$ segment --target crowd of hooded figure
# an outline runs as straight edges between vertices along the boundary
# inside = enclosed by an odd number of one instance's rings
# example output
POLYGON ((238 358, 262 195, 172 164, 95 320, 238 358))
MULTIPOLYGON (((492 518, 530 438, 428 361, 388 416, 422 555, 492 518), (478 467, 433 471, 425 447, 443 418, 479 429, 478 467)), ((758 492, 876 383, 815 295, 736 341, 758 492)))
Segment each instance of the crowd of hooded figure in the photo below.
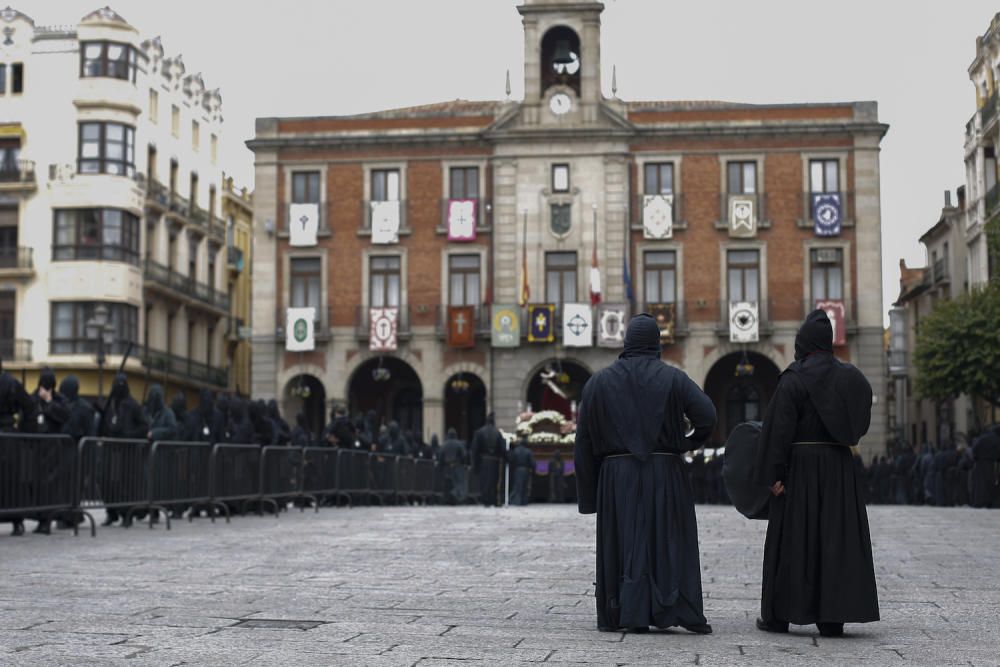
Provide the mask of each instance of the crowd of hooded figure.
POLYGON ((881 456, 873 458, 869 466, 865 467, 858 458, 855 462, 865 483, 869 503, 945 506, 968 506, 980 508, 1000 508, 1000 425, 991 425, 969 439, 971 446, 956 447, 953 442, 945 441, 940 448, 925 442, 922 448, 904 449, 891 457, 881 456))

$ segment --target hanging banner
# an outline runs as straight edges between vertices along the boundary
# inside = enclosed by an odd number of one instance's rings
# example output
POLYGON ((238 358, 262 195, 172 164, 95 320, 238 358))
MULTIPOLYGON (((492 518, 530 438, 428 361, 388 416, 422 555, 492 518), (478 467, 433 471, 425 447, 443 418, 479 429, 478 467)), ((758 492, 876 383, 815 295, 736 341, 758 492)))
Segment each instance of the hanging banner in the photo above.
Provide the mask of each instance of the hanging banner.
POLYGON ((476 240, 477 212, 477 201, 473 199, 449 199, 447 205, 447 237, 450 242, 467 242, 476 240))
POLYGON ((518 347, 520 342, 520 308, 515 305, 493 305, 491 313, 491 343, 493 347, 504 348, 518 347))
POLYGON ((753 199, 734 197, 729 199, 729 236, 735 238, 750 238, 756 236, 756 220, 753 199))
POLYGON ((672 238, 673 208, 673 195, 644 195, 643 202, 643 221, 644 239, 667 239, 672 238))
POLYGON ((371 228, 373 244, 394 244, 399 242, 400 216, 400 201, 372 201, 371 206, 371 228))
POLYGON ((814 223, 814 231, 817 236, 837 236, 841 233, 842 215, 842 203, 840 193, 812 193, 812 215, 814 223))
POLYGON ((619 348, 623 347, 625 333, 628 316, 628 304, 600 304, 597 311, 598 347, 619 348))
POLYGON ((398 308, 369 308, 370 330, 370 340, 369 349, 373 351, 395 351, 397 347, 397 338, 398 308))
POLYGON ((545 304, 541 305, 528 305, 528 342, 550 343, 555 341, 554 320, 554 316, 555 306, 551 304, 545 304))
POLYGON ((757 342, 759 338, 759 312, 757 302, 732 302, 730 306, 730 342, 757 342))
POLYGON ((846 308, 843 300, 835 299, 829 300, 817 300, 815 304, 815 308, 824 310, 831 322, 833 330, 833 344, 836 346, 842 346, 846 345, 846 308))
POLYGON ((447 343, 450 348, 471 348, 475 346, 475 308, 471 306, 449 306, 447 310, 447 343))
POLYGON ((316 246, 319 223, 319 205, 315 203, 297 203, 289 205, 289 216, 288 220, 289 242, 291 246, 316 246))
POLYGON ((676 310, 675 304, 671 303, 663 304, 651 304, 647 306, 649 314, 655 319, 660 330, 660 338, 661 344, 666 345, 674 343, 675 332, 676 310))
POLYGON ((286 312, 286 351, 311 351, 315 349, 315 327, 316 309, 312 307, 302 307, 298 308, 288 308, 286 312))
POLYGON ((567 303, 562 305, 562 333, 564 347, 593 347, 593 316, 590 304, 580 303, 567 303))

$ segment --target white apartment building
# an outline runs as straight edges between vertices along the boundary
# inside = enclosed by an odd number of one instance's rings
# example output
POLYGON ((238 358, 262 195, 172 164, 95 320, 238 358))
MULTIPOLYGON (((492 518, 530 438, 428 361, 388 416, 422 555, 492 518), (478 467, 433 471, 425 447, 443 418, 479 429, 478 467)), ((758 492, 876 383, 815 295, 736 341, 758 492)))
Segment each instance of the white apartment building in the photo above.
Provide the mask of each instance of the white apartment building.
POLYGON ((204 84, 201 74, 189 72, 180 57, 167 57, 159 38, 142 40, 137 30, 110 8, 96 10, 71 26, 37 26, 30 17, 10 8, 0 11, 0 353, 6 369, 21 377, 30 391, 39 368, 50 365, 60 377, 72 371, 81 378, 81 394, 97 396, 102 379, 105 392, 130 342, 133 351, 126 365, 135 395, 141 396, 148 382, 164 384, 169 395, 183 389, 191 402, 198 388, 227 388, 227 338, 231 333, 225 223, 221 216, 222 169, 218 163, 218 145, 222 127, 221 95, 204 84), (107 378, 96 371, 100 347, 107 350, 107 378))

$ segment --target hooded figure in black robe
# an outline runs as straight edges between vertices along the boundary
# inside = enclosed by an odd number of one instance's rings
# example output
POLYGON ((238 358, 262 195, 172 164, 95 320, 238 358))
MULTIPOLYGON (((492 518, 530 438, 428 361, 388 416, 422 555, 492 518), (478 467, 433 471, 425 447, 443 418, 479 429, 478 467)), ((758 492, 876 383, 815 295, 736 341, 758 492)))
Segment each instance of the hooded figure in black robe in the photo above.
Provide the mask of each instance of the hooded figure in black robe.
POLYGON ((765 412, 756 465, 757 482, 772 489, 764 554, 761 618, 757 620, 758 629, 786 633, 789 624, 816 624, 823 636, 840 636, 845 622, 858 623, 880 620, 868 522, 862 490, 850 449, 869 430, 873 391, 863 374, 852 365, 838 361, 833 354, 831 323, 823 310, 816 310, 809 315, 795 338, 795 360, 782 374, 775 392, 765 412))
POLYGON ((145 408, 147 417, 150 423, 149 440, 154 441, 168 441, 177 440, 179 433, 176 418, 171 408, 166 406, 162 387, 158 384, 152 384, 149 389, 147 396, 145 408))
POLYGON ((291 432, 291 445, 294 447, 301 447, 303 448, 312 446, 312 440, 309 431, 305 415, 301 412, 296 414, 296 425, 291 432))
POLYGON ((509 462, 511 469, 511 485, 510 504, 523 506, 529 504, 530 484, 535 466, 534 458, 526 439, 521 439, 518 444, 509 454, 509 462))
POLYGON ((479 482, 480 502, 487 507, 498 505, 497 494, 500 477, 501 465, 506 457, 506 445, 503 437, 495 425, 495 416, 492 412, 487 415, 486 423, 473 434, 471 450, 471 457, 473 470, 478 476, 479 482))
POLYGON ((272 441, 274 445, 282 446, 286 446, 290 444, 291 436, 291 430, 287 421, 281 416, 277 401, 271 398, 267 403, 267 417, 271 423, 273 431, 273 437, 272 441))
POLYGON ((579 511, 584 514, 597 513, 597 565, 596 596, 598 628, 604 631, 630 629, 640 632, 656 627, 681 626, 693 632, 708 634, 711 630, 704 617, 695 507, 682 453, 698 448, 713 430, 717 414, 710 400, 687 375, 661 361, 660 331, 653 317, 642 313, 629 321, 624 349, 616 362, 592 376, 583 389, 576 430, 575 461, 579 511), (694 429, 691 437, 685 438, 685 415, 694 429))
POLYGON ((199 404, 195 409, 187 412, 184 428, 184 440, 191 442, 202 442, 211 443, 214 438, 213 428, 216 424, 216 417, 214 403, 214 398, 211 391, 207 389, 202 389, 199 395, 199 404))
MULTIPOLYGON (((149 425, 138 402, 131 395, 125 373, 119 373, 113 382, 108 402, 105 408, 101 424, 102 435, 109 438, 145 441, 149 430, 149 425)), ((129 448, 127 444, 117 443, 104 443, 101 458, 101 464, 103 471, 102 499, 108 504, 131 500, 127 496, 133 480, 125 478, 132 472, 125 470, 126 463, 130 458, 127 453, 129 448)), ((129 526, 128 507, 118 508, 108 508, 104 525, 110 525, 123 516, 123 526, 129 526)))
POLYGON ((971 506, 982 508, 1000 507, 1000 426, 995 425, 988 429, 974 441, 972 449, 973 464, 970 483, 971 506))
POLYGON ((248 416, 248 405, 245 399, 238 397, 234 397, 231 401, 230 405, 231 419, 231 433, 229 442, 233 444, 257 444, 254 428, 248 416))
POLYGON ((445 482, 444 495, 446 503, 450 505, 461 504, 465 501, 467 480, 466 476, 468 460, 468 455, 465 443, 458 438, 455 428, 448 428, 443 446, 440 450, 440 464, 445 482))

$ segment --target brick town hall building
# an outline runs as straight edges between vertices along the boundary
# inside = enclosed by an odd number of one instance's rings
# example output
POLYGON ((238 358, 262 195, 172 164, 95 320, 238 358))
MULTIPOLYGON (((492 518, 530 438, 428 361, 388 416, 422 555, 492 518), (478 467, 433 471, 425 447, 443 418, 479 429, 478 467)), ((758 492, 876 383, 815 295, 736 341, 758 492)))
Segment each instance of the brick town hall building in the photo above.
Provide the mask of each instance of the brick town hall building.
POLYGON ((302 408, 316 428, 332 403, 346 402, 353 413, 372 410, 428 437, 453 426, 466 437, 493 408, 502 427, 512 431, 515 415, 527 406, 572 411, 583 381, 617 357, 623 312, 654 311, 662 321, 666 361, 683 369, 710 394, 720 412, 716 443, 739 421, 761 417, 782 369, 793 360, 794 333, 805 314, 821 302, 837 319, 838 356, 859 366, 873 385, 877 402, 865 454, 883 451, 885 438, 879 146, 888 126, 879 122, 875 102, 769 105, 710 102, 629 102, 602 96, 600 77, 600 2, 528 0, 518 8, 524 25, 524 100, 491 102, 458 101, 344 117, 260 118, 250 145, 256 156, 252 364, 253 396, 278 398, 291 415, 302 408), (596 257, 600 286, 592 283, 596 257))

